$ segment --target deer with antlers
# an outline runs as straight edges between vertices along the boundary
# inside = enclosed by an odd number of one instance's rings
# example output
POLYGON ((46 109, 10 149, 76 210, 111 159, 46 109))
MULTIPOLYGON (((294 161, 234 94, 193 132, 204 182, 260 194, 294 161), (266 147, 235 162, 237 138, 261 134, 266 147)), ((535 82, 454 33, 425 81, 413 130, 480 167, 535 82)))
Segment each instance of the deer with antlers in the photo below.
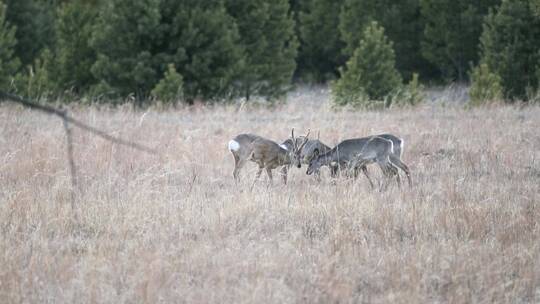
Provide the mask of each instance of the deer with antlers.
MULTIPOLYGON (((300 163, 303 164, 309 165, 311 159, 317 155, 326 153, 332 149, 320 140, 320 133, 318 133, 317 139, 308 139, 302 136, 296 138, 292 137, 284 141, 282 144, 292 149, 293 145, 295 144, 302 147, 299 152, 300 154, 300 163), (306 140, 305 144, 302 143, 306 140)), ((330 173, 333 178, 337 176, 338 164, 330 164, 330 173)), ((281 174, 286 175, 289 167, 283 167, 281 174)), ((320 172, 317 170, 315 173, 317 180, 320 180, 320 172)))
MULTIPOLYGON (((260 177, 263 169, 265 169, 271 183, 272 181, 272 170, 280 166, 287 168, 291 165, 301 167, 300 153, 308 140, 309 132, 303 137, 303 141, 299 144, 294 135, 294 128, 291 132, 292 141, 292 145, 284 144, 279 144, 273 141, 254 134, 242 134, 238 135, 229 142, 229 150, 233 155, 235 162, 235 167, 233 172, 234 181, 238 181, 239 170, 243 167, 248 160, 257 163, 259 167, 254 182, 260 177)), ((287 183, 287 169, 282 169, 284 183, 287 183)))
MULTIPOLYGON (((404 171, 407 177, 410 187, 412 184, 409 168, 401 161, 400 157, 396 155, 392 140, 378 136, 372 136, 363 138, 349 139, 341 142, 327 153, 318 155, 312 159, 306 173, 309 175, 317 171, 321 166, 328 165, 332 163, 338 163, 340 167, 349 169, 355 171, 362 169, 368 178, 372 187, 374 186, 367 174, 366 165, 373 163, 377 163, 388 180, 395 175, 399 186, 400 182, 398 168, 404 171)), ((398 154, 400 155, 402 147, 400 145, 398 154)), ((388 187, 388 182, 385 182, 384 188, 388 187)))

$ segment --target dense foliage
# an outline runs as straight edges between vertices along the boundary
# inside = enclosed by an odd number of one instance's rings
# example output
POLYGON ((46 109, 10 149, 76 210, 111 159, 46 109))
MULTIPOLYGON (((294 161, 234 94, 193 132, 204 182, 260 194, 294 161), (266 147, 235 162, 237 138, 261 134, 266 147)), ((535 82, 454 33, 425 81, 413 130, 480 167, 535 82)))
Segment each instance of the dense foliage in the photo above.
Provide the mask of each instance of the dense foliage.
POLYGON ((540 67, 540 16, 537 12, 533 1, 521 0, 504 0, 497 11, 493 11, 486 17, 483 34, 481 38, 481 61, 487 65, 492 72, 500 76, 505 96, 511 98, 526 99, 538 89, 540 79, 536 73, 540 67))
POLYGON ((16 29, 8 23, 5 17, 6 7, 0 0, 0 89, 5 89, 9 87, 10 77, 12 75, 16 72, 19 66, 19 62, 15 55, 15 45, 16 47, 15 31, 16 29))
POLYGON ((294 21, 289 12, 289 5, 287 0, 275 0, 270 2, 265 0, 227 0, 227 10, 237 23, 240 36, 239 44, 244 55, 237 79, 237 86, 240 94, 248 100, 252 95, 259 94, 271 97, 281 96, 291 82, 292 75, 295 68, 295 60, 297 52, 297 42, 294 30, 294 21))
POLYGON ((392 46, 392 44, 384 34, 384 29, 377 24, 377 22, 372 22, 364 31, 362 40, 360 40, 358 48, 354 51, 353 55, 346 65, 346 69, 341 69, 341 77, 335 84, 333 88, 334 98, 335 103, 339 105, 350 104, 361 105, 372 100, 382 100, 392 92, 401 88, 402 80, 398 72, 395 67, 395 55, 392 46))
POLYGON ((471 64, 476 64, 478 60, 478 45, 479 37, 482 31, 482 21, 489 8, 497 5, 501 0, 485 0, 481 1, 459 0, 421 0, 421 8, 422 16, 425 21, 422 43, 422 53, 426 59, 432 63, 437 67, 444 77, 451 79, 464 80, 466 76, 471 64))
POLYGON ((326 82, 343 76, 361 78, 368 74, 352 75, 369 66, 390 66, 398 72, 389 79, 374 80, 371 85, 356 88, 358 94, 374 99, 387 99, 388 89, 375 93, 369 87, 384 87, 406 80, 418 87, 418 82, 468 82, 473 74, 477 79, 500 79, 503 98, 526 100, 537 93, 540 80, 540 0, 487 0, 483 1, 417 0, 392 1, 388 0, 199 0, 0 0, 0 88, 33 97, 54 97, 68 94, 83 97, 108 97, 100 100, 125 100, 129 95, 141 103, 152 100, 157 88, 172 90, 175 97, 175 83, 181 80, 182 101, 221 101, 240 96, 247 100, 257 97, 272 99, 282 97, 295 82, 326 82), (367 27, 375 21, 385 36, 394 59, 388 61, 385 54, 373 54, 359 49, 367 27), (349 68, 360 62, 367 67, 349 68), (368 62, 368 60, 387 60, 379 62, 368 62))

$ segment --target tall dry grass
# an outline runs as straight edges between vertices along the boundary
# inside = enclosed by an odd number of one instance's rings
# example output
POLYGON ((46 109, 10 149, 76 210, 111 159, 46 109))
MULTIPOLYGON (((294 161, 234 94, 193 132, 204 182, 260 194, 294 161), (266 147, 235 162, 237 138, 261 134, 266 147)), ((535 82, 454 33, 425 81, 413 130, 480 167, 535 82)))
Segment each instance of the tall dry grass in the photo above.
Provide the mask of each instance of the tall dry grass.
MULTIPOLYGON (((396 109, 384 112, 334 112, 326 105, 296 95, 288 105, 273 109, 241 109, 234 106, 161 111, 134 112, 128 109, 102 110, 87 108, 73 110, 75 116, 110 133, 158 148, 158 155, 150 155, 116 145, 75 130, 75 156, 79 179, 77 221, 73 220, 63 127, 58 119, 5 104, 0 109, 0 303, 137 303, 141 302, 230 303, 359 303, 443 303, 540 303, 540 108, 497 107, 469 110, 453 107, 425 105, 417 109, 396 109), (270 187, 263 178, 250 193, 249 186, 256 169, 252 163, 244 167, 242 183, 236 188, 231 177, 233 161, 226 147, 229 139, 240 132, 252 132, 277 140, 284 140, 291 128, 320 130, 322 140, 331 146, 346 138, 391 131, 405 139, 404 160, 413 172, 414 188, 399 190, 394 183, 387 192, 372 192, 366 179, 331 181, 327 171, 321 184, 305 174, 305 169, 293 169, 289 184, 283 185, 276 180, 270 187)), ((369 168, 380 179, 379 168, 369 168)))

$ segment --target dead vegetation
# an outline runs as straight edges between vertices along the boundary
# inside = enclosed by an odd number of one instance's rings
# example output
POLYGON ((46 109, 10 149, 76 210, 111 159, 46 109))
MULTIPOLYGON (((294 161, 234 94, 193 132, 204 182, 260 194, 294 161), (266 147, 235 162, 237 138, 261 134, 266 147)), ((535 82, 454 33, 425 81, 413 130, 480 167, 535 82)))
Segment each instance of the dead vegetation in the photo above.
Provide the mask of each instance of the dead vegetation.
MULTIPOLYGON (((417 109, 394 109, 384 112, 335 112, 299 99, 277 109, 239 109, 233 106, 162 111, 134 112, 128 109, 106 110, 87 108, 75 110, 74 116, 117 136, 158 148, 157 155, 147 154, 74 130, 74 151, 78 174, 78 221, 74 221, 70 204, 70 178, 66 158, 63 126, 57 119, 5 104, 0 109, 0 296, 3 302, 109 303, 136 302, 239 303, 351 302, 394 303, 449 302, 453 303, 492 302, 532 303, 540 301, 540 165, 540 108, 495 107, 466 110, 461 108, 425 105, 417 109), (371 191, 368 181, 361 176, 356 183, 341 179, 332 184, 327 168, 320 183, 305 174, 306 167, 291 168, 288 185, 275 181, 271 187, 264 178, 248 191, 257 166, 247 163, 237 188, 231 174, 234 162, 226 144, 236 134, 251 132, 279 141, 288 137, 291 128, 316 130, 320 126, 321 140, 331 146, 346 138, 389 132, 405 139, 403 158, 410 166, 415 183, 412 189, 405 187, 400 192, 394 183, 386 192, 371 191)), ((380 181, 379 169, 371 165, 370 171, 380 181)))

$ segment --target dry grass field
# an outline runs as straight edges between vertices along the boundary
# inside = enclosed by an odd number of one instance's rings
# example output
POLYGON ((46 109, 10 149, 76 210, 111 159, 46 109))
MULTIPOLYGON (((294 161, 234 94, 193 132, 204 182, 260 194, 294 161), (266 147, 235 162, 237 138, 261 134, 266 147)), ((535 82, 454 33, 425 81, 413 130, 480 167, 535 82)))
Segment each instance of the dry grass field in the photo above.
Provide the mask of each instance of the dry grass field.
MULTIPOLYGON (((0 108, 0 303, 447 303, 540 303, 540 108, 497 107, 467 110, 460 106, 425 104, 418 108, 360 112, 332 111, 326 102, 311 101, 309 97, 293 96, 288 104, 272 109, 251 109, 234 106, 138 111, 126 107, 115 109, 73 108, 73 115, 112 134, 158 148, 156 156, 113 144, 75 129, 75 159, 78 171, 77 220, 70 206, 70 177, 66 159, 64 129, 59 119, 4 103, 0 108), (331 146, 343 139, 389 131, 405 139, 404 161, 410 166, 415 187, 399 190, 394 181, 386 192, 372 191, 362 175, 356 182, 342 178, 333 182, 326 170, 320 183, 305 174, 306 167, 291 170, 290 182, 284 186, 277 177, 271 186, 263 177, 250 192, 249 187, 257 168, 252 162, 245 166, 238 188, 231 177, 233 160, 226 143, 238 133, 253 132, 281 142, 290 134, 290 129, 320 131, 322 140, 331 146)), ((375 180, 382 180, 378 167, 370 166, 375 180)))

